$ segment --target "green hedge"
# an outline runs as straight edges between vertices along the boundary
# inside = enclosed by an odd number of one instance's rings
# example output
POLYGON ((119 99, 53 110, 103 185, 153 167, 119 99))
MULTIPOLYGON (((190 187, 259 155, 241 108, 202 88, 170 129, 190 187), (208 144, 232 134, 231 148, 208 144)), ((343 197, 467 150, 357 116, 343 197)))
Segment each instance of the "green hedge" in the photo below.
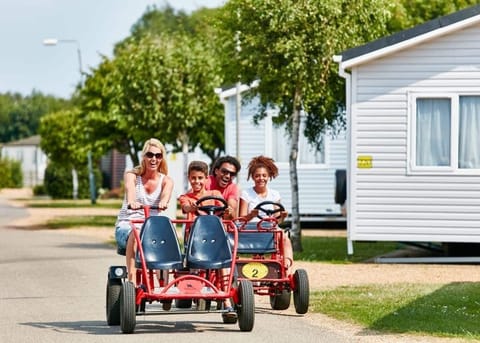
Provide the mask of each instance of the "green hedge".
MULTIPOLYGON (((45 171, 44 182, 45 190, 50 197, 54 199, 72 199, 73 193, 72 171, 70 167, 68 167, 63 164, 55 162, 50 162, 45 171)), ((87 166, 84 167, 77 170, 78 178, 78 199, 86 199, 90 198, 89 174, 87 166)), ((100 171, 98 169, 94 169, 95 180, 97 195, 102 183, 102 179, 100 171)))
POLYGON ((5 188, 21 188, 23 185, 23 175, 21 167, 21 162, 7 158, 0 158, 0 189, 5 188))

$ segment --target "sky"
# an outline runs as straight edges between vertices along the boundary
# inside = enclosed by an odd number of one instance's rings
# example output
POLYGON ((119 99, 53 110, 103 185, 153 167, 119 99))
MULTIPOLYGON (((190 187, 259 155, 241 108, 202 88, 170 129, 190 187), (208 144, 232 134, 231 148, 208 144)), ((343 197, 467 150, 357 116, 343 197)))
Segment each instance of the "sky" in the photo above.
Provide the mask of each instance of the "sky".
MULTIPOLYGON (((161 8, 168 1, 164 0, 151 1, 145 0, 18 0, 12 1, 0 0, 0 42, 2 47, 0 51, 0 93, 17 92, 26 95, 31 94, 33 90, 58 97, 69 98, 80 80, 80 65, 85 72, 99 65, 102 55, 112 57, 114 44, 129 36, 131 27, 145 12, 150 4, 161 8), (60 42, 53 46, 43 45, 44 39, 57 38, 60 42)), ((189 12, 204 7, 212 8, 222 6, 226 0, 168 0, 173 8, 189 12)))

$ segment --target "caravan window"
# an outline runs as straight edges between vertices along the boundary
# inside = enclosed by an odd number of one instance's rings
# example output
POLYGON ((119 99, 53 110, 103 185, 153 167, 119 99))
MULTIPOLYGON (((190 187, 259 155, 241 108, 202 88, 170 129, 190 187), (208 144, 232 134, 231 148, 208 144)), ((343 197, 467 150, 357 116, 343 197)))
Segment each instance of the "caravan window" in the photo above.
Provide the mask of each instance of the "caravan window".
MULTIPOLYGON (((280 126, 273 126, 272 133, 272 138, 273 142, 272 149, 272 155, 275 161, 279 163, 288 163, 289 161, 290 145, 290 137, 284 125, 280 126)), ((324 152, 326 150, 322 147, 321 152, 317 151, 310 143, 309 145, 307 138, 303 135, 304 123, 302 123, 300 129, 299 145, 298 164, 300 165, 323 164, 325 163, 325 156, 324 152)))
POLYGON ((411 157, 412 172, 471 172, 476 169, 480 171, 480 130, 480 95, 448 95, 424 96, 418 95, 412 97, 412 122, 411 128, 412 136, 411 157))

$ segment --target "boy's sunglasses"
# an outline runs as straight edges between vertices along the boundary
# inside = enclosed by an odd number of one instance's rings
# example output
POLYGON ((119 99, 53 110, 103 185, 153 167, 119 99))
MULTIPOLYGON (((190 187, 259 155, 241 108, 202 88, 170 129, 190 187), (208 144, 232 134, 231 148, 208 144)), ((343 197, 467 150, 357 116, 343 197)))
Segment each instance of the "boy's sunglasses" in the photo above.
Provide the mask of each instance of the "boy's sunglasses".
POLYGON ((236 176, 237 174, 237 172, 234 172, 229 170, 225 168, 221 168, 220 171, 223 175, 225 175, 229 174, 232 178, 236 176))
POLYGON ((163 155, 161 154, 163 153, 155 153, 148 151, 150 152, 146 152, 145 155, 146 157, 151 159, 151 157, 152 159, 155 155, 156 159, 161 159, 163 155))

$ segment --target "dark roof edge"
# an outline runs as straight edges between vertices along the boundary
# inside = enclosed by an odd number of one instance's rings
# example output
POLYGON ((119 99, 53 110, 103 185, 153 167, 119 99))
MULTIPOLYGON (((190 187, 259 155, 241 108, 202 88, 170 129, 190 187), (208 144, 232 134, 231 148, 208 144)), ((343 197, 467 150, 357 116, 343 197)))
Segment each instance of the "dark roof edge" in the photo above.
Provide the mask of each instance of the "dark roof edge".
POLYGON ((435 30, 444 27, 448 26, 480 14, 480 5, 476 5, 429 21, 409 29, 403 30, 388 36, 383 37, 360 46, 355 47, 344 51, 341 54, 342 58, 342 62, 352 59, 383 48, 388 47, 435 30))

